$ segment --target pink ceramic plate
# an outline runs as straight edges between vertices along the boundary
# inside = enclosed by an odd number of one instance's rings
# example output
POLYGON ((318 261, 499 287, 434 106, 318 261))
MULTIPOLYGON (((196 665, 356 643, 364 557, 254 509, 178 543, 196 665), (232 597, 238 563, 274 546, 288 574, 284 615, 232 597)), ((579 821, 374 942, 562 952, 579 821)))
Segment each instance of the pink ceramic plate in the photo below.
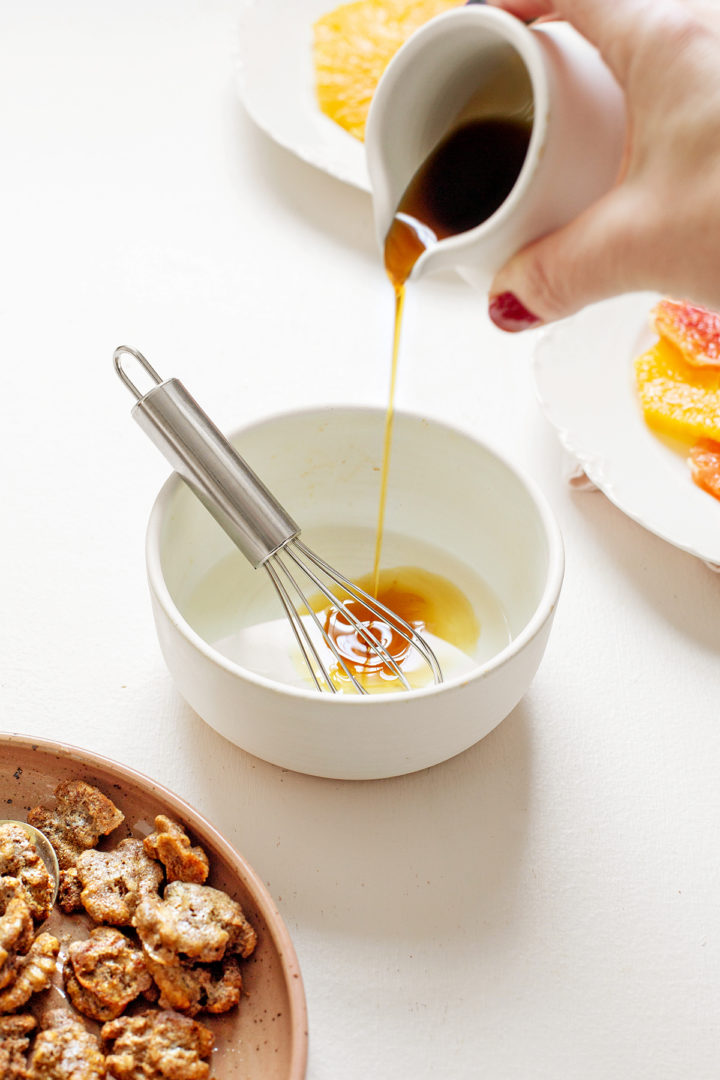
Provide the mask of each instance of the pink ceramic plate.
MULTIPOLYGON (((213 1030, 215 1041, 211 1076, 227 1080, 301 1080, 305 1076, 307 1055, 307 1014, 302 980, 292 941, 272 899, 252 868, 199 813, 168 789, 126 766, 71 746, 22 736, 1 734, 0 739, 0 817, 24 820, 29 809, 39 803, 52 804, 53 790, 62 779, 79 778, 97 786, 108 795, 125 814, 125 823, 101 846, 112 847, 127 834, 142 837, 152 831, 154 818, 160 812, 183 821, 194 842, 201 844, 209 856, 211 870, 208 883, 229 893, 240 903, 259 936, 257 950, 243 965, 244 994, 239 1007, 222 1016, 201 1015, 197 1018, 213 1030)), ((56 908, 47 927, 62 938, 87 935, 87 921, 81 916, 62 916, 56 908)), ((53 988, 32 1000, 34 1012, 66 1004, 59 975, 53 988)), ((89 1020, 87 1027, 97 1029, 89 1020)))

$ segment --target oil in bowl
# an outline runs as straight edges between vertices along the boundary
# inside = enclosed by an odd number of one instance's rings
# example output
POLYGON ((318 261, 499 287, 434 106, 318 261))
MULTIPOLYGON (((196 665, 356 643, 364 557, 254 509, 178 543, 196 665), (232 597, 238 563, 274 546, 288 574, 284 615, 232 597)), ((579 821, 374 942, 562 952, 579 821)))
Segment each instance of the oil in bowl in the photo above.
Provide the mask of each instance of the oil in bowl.
MULTIPOLYGON (((498 597, 474 569, 431 543, 389 531, 383 541, 383 566, 378 579, 377 599, 421 634, 437 655, 445 680, 469 673, 502 650, 512 639, 507 618, 498 597)), ((265 575, 255 573, 239 552, 230 552, 206 571, 189 596, 183 610, 191 627, 218 652, 243 668, 285 685, 311 688, 312 681, 289 624, 265 575)), ((406 689, 394 673, 366 644, 339 608, 332 608, 320 593, 309 596, 309 603, 354 674, 369 693, 392 693, 406 689)), ((362 588, 373 593, 372 554, 376 534, 371 528, 359 526, 341 527, 326 526, 307 530, 302 537, 362 588)), ((427 666, 401 636, 393 632, 392 620, 377 625, 365 622, 401 668, 413 690, 429 684, 433 677, 427 666)), ((309 612, 302 617, 339 691, 355 692, 347 676, 334 660, 309 612)), ((364 622, 359 603, 355 612, 364 622)))

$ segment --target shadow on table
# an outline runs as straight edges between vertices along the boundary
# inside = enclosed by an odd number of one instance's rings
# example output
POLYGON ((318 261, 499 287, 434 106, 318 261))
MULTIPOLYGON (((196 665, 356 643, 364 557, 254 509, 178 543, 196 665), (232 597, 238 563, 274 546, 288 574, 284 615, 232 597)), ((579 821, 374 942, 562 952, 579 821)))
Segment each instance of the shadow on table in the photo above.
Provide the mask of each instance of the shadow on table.
POLYGON ((197 761, 197 776, 205 774, 203 811, 234 842, 264 879, 291 924, 320 928, 323 933, 412 941, 461 938, 470 928, 475 939, 490 927, 494 936, 512 926, 518 871, 526 841, 531 764, 531 708, 522 702, 498 728, 475 746, 450 761, 413 775, 380 781, 335 781, 309 777, 279 769, 246 755, 203 724, 188 708, 182 711, 187 723, 182 739, 197 761), (220 754, 236 778, 236 799, 230 797, 212 769, 220 754))
POLYGON ((300 214, 314 229, 331 236, 341 244, 353 248, 374 264, 378 264, 379 258, 375 235, 371 197, 368 193, 338 179, 307 163, 276 143, 256 126, 241 107, 237 115, 244 134, 238 144, 243 146, 242 169, 254 171, 259 186, 267 193, 272 193, 282 211, 292 216, 300 214))
POLYGON ((689 639, 704 649, 720 654, 720 633, 718 629, 717 613, 720 600, 720 574, 714 572, 700 559, 674 547, 624 516, 619 510, 598 494, 598 505, 584 508, 594 524, 605 548, 628 581, 628 587, 640 593, 660 617, 689 639), (607 520, 608 511, 613 519, 620 518, 608 529, 607 520))
MULTIPOLYGON (((565 506, 563 513, 578 512, 585 528, 583 559, 596 575, 607 559, 622 576, 628 589, 640 595, 659 617, 696 644, 714 653, 720 653, 717 612, 720 599, 720 573, 713 572, 702 560, 673 546, 628 517, 599 490, 572 492, 571 507, 565 506)), ((533 461, 545 461, 545 475, 535 477, 554 503, 561 506, 567 499, 565 474, 569 459, 547 421, 538 412, 533 430, 525 429, 534 450, 533 461)))

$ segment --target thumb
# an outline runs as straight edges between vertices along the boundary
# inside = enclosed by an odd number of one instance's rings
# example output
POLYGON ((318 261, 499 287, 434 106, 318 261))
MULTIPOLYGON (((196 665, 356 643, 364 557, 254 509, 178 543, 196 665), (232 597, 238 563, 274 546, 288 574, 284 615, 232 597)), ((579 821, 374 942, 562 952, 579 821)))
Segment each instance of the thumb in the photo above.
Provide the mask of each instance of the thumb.
POLYGON ((617 188, 596 203, 568 225, 530 244, 515 255, 496 274, 489 291, 489 316, 503 330, 514 332, 566 317, 588 304, 627 291, 648 286, 648 279, 652 274, 652 253, 640 233, 644 231, 641 215, 633 212, 623 189, 617 188), (635 264, 639 253, 648 264, 645 275, 635 264))

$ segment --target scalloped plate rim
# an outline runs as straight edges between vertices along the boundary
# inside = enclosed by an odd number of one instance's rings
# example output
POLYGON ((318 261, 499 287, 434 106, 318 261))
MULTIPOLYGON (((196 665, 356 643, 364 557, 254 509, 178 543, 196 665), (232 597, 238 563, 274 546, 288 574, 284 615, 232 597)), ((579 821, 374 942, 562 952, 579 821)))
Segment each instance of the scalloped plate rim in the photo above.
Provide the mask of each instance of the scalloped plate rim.
POLYGON ((310 36, 313 20, 333 7, 332 0, 271 0, 242 0, 238 17, 235 55, 237 92, 246 110, 256 125, 278 144, 305 162, 350 185, 369 193, 371 189, 365 161, 364 145, 323 114, 315 102, 312 81, 302 77, 302 68, 311 64, 311 41, 308 37, 306 56, 297 52, 297 38, 285 28, 279 39, 292 39, 293 44, 287 51, 289 63, 277 63, 277 42, 271 48, 263 39, 263 22, 274 15, 290 13, 294 26, 305 29, 310 36), (273 106, 273 100, 278 92, 278 78, 281 92, 288 92, 284 100, 294 103, 290 109, 273 106))
POLYGON ((654 339, 649 324, 650 309, 660 296, 655 291, 630 294, 592 305, 576 315, 541 330, 532 355, 531 367, 539 404, 565 450, 576 459, 595 486, 624 514, 645 529, 679 549, 710 563, 720 563, 720 505, 694 485, 689 472, 678 455, 645 425, 632 382, 632 359, 654 339), (658 510, 659 504, 646 500, 637 504, 626 478, 634 475, 626 460, 619 461, 611 438, 603 447, 601 438, 594 441, 581 427, 588 407, 574 390, 564 397, 553 363, 567 362, 567 355, 571 350, 581 371, 592 371, 594 363, 603 358, 601 349, 619 335, 626 345, 618 356, 610 356, 610 370, 619 373, 622 365, 628 373, 627 380, 615 379, 611 385, 612 393, 625 389, 617 398, 617 410, 628 412, 629 404, 635 418, 627 428, 628 446, 642 449, 642 462, 651 462, 670 475, 673 459, 687 472, 686 505, 707 508, 695 514, 689 530, 683 527, 684 519, 679 506, 671 527, 658 510), (718 520, 713 534, 710 526, 698 534, 697 519, 705 514, 709 519, 716 510, 718 520), (588 342, 587 328, 596 328, 598 321, 611 328, 588 342), (622 466, 625 470, 624 478, 617 470, 622 466))

